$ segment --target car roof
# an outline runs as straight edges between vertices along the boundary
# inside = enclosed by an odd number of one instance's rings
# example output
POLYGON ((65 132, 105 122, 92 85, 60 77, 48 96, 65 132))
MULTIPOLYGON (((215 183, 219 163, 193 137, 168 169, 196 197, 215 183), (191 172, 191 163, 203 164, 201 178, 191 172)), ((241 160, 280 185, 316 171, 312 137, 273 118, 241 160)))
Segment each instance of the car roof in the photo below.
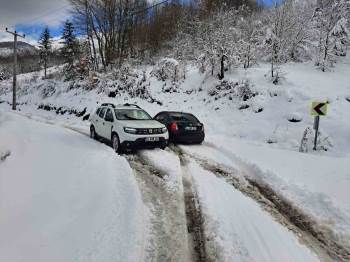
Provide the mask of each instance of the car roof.
POLYGON ((138 105, 134 104, 130 104, 116 105, 112 103, 102 103, 100 107, 104 107, 116 109, 131 109, 142 110, 138 105))
POLYGON ((186 112, 174 111, 164 111, 160 112, 156 115, 161 114, 165 114, 163 113, 168 114, 183 114, 194 115, 191 113, 186 112))

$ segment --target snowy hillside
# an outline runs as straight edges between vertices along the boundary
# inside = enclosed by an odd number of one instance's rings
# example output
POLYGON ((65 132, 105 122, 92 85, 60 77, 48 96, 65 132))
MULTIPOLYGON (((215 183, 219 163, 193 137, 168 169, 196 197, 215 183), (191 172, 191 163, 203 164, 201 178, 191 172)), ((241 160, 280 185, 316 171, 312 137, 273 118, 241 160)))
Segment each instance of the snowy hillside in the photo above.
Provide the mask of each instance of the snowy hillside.
MULTIPOLYGON (((158 80, 152 67, 132 69, 126 72, 116 72, 105 75, 101 74, 95 75, 88 79, 66 82, 62 82, 58 76, 48 80, 41 80, 42 73, 32 73, 19 76, 19 95, 18 102, 22 110, 35 110, 41 105, 51 105, 57 108, 61 107, 81 111, 86 107, 89 114, 102 102, 109 101, 114 103, 137 102, 153 115, 162 110, 175 110, 190 111, 194 113, 205 123, 209 135, 220 135, 238 138, 272 147, 298 151, 305 128, 313 126, 313 118, 310 114, 311 105, 312 101, 329 101, 329 116, 321 118, 320 130, 322 134, 319 154, 333 156, 350 156, 350 141, 347 137, 349 126, 346 115, 350 105, 350 78, 347 72, 350 66, 350 59, 346 58, 337 64, 337 70, 333 72, 322 72, 315 69, 312 63, 297 64, 291 63, 281 67, 286 73, 285 80, 279 85, 271 84, 266 76, 269 65, 262 64, 249 70, 237 69, 222 81, 200 74, 196 68, 187 66, 185 78, 174 81, 167 76, 165 81, 158 80)), ((11 80, 0 82, 0 100, 11 102, 11 80)), ((49 74, 57 75, 57 68, 49 68, 49 74)), ((2 107, 7 108, 9 104, 3 103, 2 107)), ((67 117, 58 115, 63 118, 67 117)))
MULTIPOLYGON (((18 54, 20 57, 23 56, 27 56, 36 55, 38 51, 35 47, 31 45, 24 42, 18 41, 17 47, 18 45, 18 54)), ((8 58, 12 56, 13 54, 13 42, 0 42, 0 58, 8 58)))
MULTIPOLYGON (((220 165, 225 170, 239 170, 242 177, 269 188, 295 208, 310 226, 315 237, 323 236, 328 246, 337 243, 349 248, 350 244, 350 179, 350 149, 348 114, 350 106, 350 77, 347 73, 350 68, 350 59, 346 58, 337 64, 337 71, 323 72, 315 69, 312 63, 295 64, 290 62, 281 68, 286 72, 285 79, 278 85, 271 84, 265 75, 268 70, 268 65, 261 64, 248 70, 238 69, 233 72, 223 82, 203 75, 189 65, 185 71, 185 78, 172 79, 163 74, 164 82, 157 73, 160 66, 129 69, 129 71, 95 75, 90 79, 71 82, 62 82, 58 76, 48 80, 40 80, 40 74, 34 73, 19 76, 19 91, 18 106, 22 114, 35 116, 44 121, 58 123, 88 132, 89 123, 83 120, 83 116, 88 116, 101 102, 112 102, 118 104, 129 102, 138 104, 153 115, 162 110, 176 110, 194 113, 204 123, 206 132, 205 146, 181 148, 185 153, 214 165, 220 165), (329 101, 329 115, 321 119, 321 143, 317 152, 312 150, 312 135, 308 137, 307 153, 299 153, 300 142, 305 129, 313 126, 313 118, 310 114, 311 101, 329 101)), ((2 81, 0 91, 1 109, 7 111, 11 100, 11 81, 2 81)), ((224 228, 210 228, 215 234, 226 234, 224 228)), ((207 199, 206 193, 205 189, 198 189, 200 198, 207 199)), ((51 68, 48 73, 57 75, 57 68, 51 68)), ((341 249, 334 252, 345 254, 341 249)), ((231 241, 223 235, 224 241, 231 241)), ((201 180, 195 182, 200 187, 201 180)), ((157 156, 152 163, 157 163, 157 156)), ((207 212, 212 212, 209 205, 207 212)))

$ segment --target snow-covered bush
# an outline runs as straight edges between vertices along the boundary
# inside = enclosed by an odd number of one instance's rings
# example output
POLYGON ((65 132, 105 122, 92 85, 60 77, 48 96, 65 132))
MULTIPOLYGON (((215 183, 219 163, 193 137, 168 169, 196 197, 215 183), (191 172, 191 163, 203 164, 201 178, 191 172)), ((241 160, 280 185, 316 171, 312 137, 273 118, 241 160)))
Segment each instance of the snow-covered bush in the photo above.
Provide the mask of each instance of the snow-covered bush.
POLYGON ((301 115, 301 114, 295 112, 293 113, 292 113, 288 115, 287 114, 287 119, 289 122, 296 123, 301 122, 303 119, 301 115))
POLYGON ((162 92, 167 93, 178 93, 179 91, 179 84, 176 82, 174 82, 168 83, 166 81, 162 87, 162 92))
POLYGON ((75 70, 77 74, 80 78, 80 79, 84 79, 85 77, 89 76, 90 68, 90 63, 88 58, 84 57, 83 57, 76 62, 75 66, 75 70))
POLYGON ((151 73, 151 76, 155 76, 158 80, 163 81, 170 80, 174 82, 177 82, 184 78, 184 73, 183 67, 180 66, 178 61, 172 58, 163 58, 165 59, 161 59, 153 69, 151 73))
POLYGON ((42 90, 42 97, 44 98, 51 97, 56 91, 56 82, 54 81, 46 81, 44 85, 44 88, 42 90))
POLYGON ((257 92, 252 90, 251 84, 249 81, 245 80, 238 82, 237 82, 222 80, 223 81, 219 81, 217 85, 213 88, 208 91, 209 96, 213 96, 215 100, 217 100, 224 97, 228 97, 229 100, 232 100, 234 96, 235 97, 241 100, 246 101, 254 97, 258 94, 257 92))
MULTIPOLYGON (((315 131, 310 127, 307 127, 304 132, 302 138, 299 149, 299 152, 307 153, 313 150, 314 144, 315 131)), ((324 136, 322 132, 319 131, 318 133, 317 148, 315 148, 319 151, 329 151, 333 146, 333 144, 329 136, 324 136)))
POLYGON ((0 81, 5 80, 6 80, 10 79, 11 75, 10 73, 4 70, 1 70, 0 68, 0 81))
POLYGON ((147 79, 145 71, 140 71, 133 69, 130 65, 124 64, 120 69, 115 69, 111 72, 107 74, 93 74, 89 77, 88 81, 85 81, 85 85, 90 85, 97 89, 97 92, 101 93, 105 93, 109 97, 115 97, 119 96, 123 94, 128 94, 132 98, 138 97, 144 99, 148 100, 155 101, 152 97, 149 91, 150 82, 147 79))
POLYGON ((112 71, 113 79, 119 81, 124 81, 124 82, 128 80, 129 78, 133 78, 138 77, 138 76, 137 72, 134 72, 131 65, 126 63, 119 68, 116 68, 112 71))
POLYGON ((2 162, 6 160, 11 154, 11 151, 7 150, 5 151, 0 151, 0 162, 2 162))

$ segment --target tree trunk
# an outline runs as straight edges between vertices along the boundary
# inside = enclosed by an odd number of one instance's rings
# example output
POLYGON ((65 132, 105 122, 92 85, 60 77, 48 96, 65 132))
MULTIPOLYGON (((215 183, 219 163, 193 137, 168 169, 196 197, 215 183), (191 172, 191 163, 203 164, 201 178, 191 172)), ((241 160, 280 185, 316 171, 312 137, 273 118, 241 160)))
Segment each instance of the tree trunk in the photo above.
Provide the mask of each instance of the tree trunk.
POLYGON ((323 63, 322 67, 322 71, 325 72, 326 68, 324 67, 326 67, 326 63, 328 56, 328 51, 329 37, 329 33, 327 33, 326 40, 324 48, 325 48, 324 51, 323 63))
POLYGON ((45 54, 44 63, 44 77, 46 80, 47 76, 47 57, 45 54))
POLYGON ((250 66, 250 55, 251 47, 249 44, 248 48, 247 63, 247 68, 251 67, 250 66))
POLYGON ((224 78, 224 61, 225 57, 224 54, 221 58, 221 63, 220 74, 219 78, 220 80, 224 78))

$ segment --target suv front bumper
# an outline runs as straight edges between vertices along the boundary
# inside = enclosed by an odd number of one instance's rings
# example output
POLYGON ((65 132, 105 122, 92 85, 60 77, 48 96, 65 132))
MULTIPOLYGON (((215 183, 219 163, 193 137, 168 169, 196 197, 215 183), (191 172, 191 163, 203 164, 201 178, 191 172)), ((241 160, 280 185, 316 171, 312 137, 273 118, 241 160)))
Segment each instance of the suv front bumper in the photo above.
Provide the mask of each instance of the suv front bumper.
POLYGON ((161 148, 165 148, 168 144, 168 139, 163 138, 165 137, 161 137, 160 136, 159 141, 151 142, 146 141, 146 139, 144 138, 139 138, 134 141, 123 141, 121 144, 121 148, 124 149, 129 149, 133 150, 140 149, 146 149, 161 148))

